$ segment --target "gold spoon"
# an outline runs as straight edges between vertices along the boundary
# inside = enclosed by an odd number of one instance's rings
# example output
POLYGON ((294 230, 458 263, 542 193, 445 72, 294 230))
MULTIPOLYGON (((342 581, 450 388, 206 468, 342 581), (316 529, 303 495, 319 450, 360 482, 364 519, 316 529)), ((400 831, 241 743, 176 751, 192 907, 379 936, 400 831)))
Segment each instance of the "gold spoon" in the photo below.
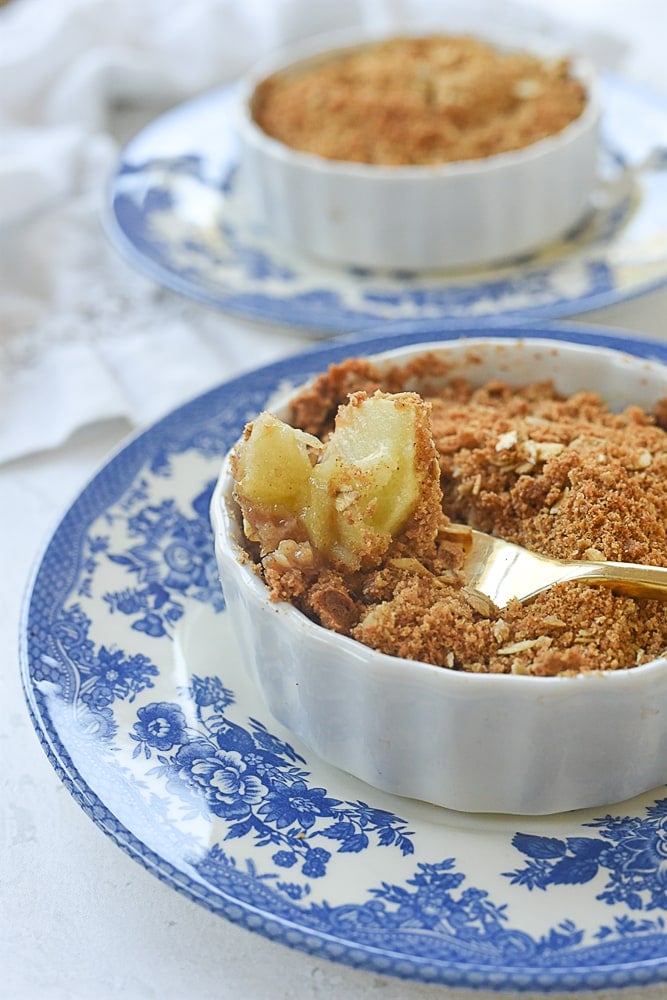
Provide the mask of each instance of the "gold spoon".
POLYGON ((461 525, 459 539, 466 545, 465 535, 470 531, 471 541, 461 572, 466 581, 466 586, 476 590, 490 599, 498 608, 502 608, 513 598, 523 602, 561 582, 575 582, 606 587, 618 593, 634 597, 667 599, 667 568, 609 561, 561 560, 540 555, 522 547, 476 530, 461 525))

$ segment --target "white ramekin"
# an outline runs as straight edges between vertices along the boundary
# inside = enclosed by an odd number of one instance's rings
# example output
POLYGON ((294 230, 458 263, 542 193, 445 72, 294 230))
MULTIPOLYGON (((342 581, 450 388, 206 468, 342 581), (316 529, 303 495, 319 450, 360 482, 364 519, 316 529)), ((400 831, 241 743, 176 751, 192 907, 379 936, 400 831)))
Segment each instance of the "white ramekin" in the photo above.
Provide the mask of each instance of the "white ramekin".
MULTIPOLYGON (((667 782, 667 658, 624 670, 548 678, 517 675, 469 674, 385 655, 319 626, 289 604, 271 602, 265 585, 248 561, 243 562, 243 535, 227 456, 212 501, 211 512, 219 570, 226 601, 246 661, 271 713, 321 758, 383 790, 463 811, 542 814, 615 803, 667 782)), ((564 394, 585 388, 599 392, 614 408, 636 403, 646 408, 666 394, 667 367, 609 349, 534 339, 501 341, 488 338, 400 348, 372 359, 377 363, 402 363, 428 349, 454 364, 451 371, 479 384, 496 375, 516 384, 549 377, 564 394)), ((285 417, 288 406, 280 404, 273 411, 285 417)))
MULTIPOLYGON (((295 150, 267 135, 252 119, 252 95, 259 82, 276 71, 372 40, 378 35, 345 32, 318 38, 287 49, 253 68, 239 86, 238 125, 241 153, 241 178, 250 222, 265 228, 273 238, 300 253, 329 263, 384 269, 452 269, 495 263, 529 253, 565 234, 579 222, 590 208, 596 177, 600 110, 592 67, 580 60, 574 60, 572 68, 586 86, 587 100, 583 114, 560 133, 522 149, 475 160, 432 166, 389 167, 336 161, 295 150)), ((537 56, 543 54, 538 40, 530 48, 537 56)), ((508 48, 505 37, 497 45, 508 48)))

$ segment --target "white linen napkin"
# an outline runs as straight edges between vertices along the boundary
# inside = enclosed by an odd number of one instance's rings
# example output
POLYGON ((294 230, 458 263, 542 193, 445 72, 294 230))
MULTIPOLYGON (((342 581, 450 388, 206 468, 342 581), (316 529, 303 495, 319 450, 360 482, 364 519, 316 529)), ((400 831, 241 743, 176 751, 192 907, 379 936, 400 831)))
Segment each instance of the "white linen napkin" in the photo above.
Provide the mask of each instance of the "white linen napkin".
MULTIPOLYGON (((263 330, 165 291, 131 269, 107 244, 99 222, 106 179, 114 167, 122 140, 153 116, 204 89, 231 80, 271 47, 325 30, 362 23, 394 27, 441 17, 449 27, 462 28, 498 11, 492 0, 427 0, 336 0, 335 4, 309 0, 79 0, 12 0, 0 9, 0 399, 0 463, 62 443, 77 427, 121 415, 137 426, 146 423, 183 400, 241 370, 303 347, 303 335, 284 330, 263 330)), ((538 8, 504 3, 503 16, 562 37, 569 29, 538 8)), ((608 61, 616 59, 623 47, 610 36, 578 27, 572 43, 608 61)))

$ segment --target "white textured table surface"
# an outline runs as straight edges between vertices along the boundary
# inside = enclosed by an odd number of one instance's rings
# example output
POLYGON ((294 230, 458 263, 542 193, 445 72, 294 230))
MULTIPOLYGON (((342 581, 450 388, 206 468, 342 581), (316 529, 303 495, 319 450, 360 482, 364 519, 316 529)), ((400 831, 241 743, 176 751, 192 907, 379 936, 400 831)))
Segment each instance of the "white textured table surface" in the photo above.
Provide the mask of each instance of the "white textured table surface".
MULTIPOLYGON (((0 714, 0 997, 62 999, 122 997, 132 1000, 236 997, 240 1000, 320 998, 434 998, 449 994, 444 988, 402 982, 336 965, 279 946, 214 916, 168 888, 127 857, 91 823, 58 780, 32 729, 21 691, 16 650, 20 608, 31 567, 56 518, 106 456, 132 428, 123 417, 83 427, 62 446, 0 465, 0 564, 3 576, 0 615, 2 694, 0 714)), ((154 294, 147 281, 143 290, 145 338, 171 321, 188 322, 206 331, 209 348, 228 375, 303 347, 303 338, 235 322, 164 292, 154 294)), ((667 39, 664 2, 619 2, 540 4, 589 22, 604 18, 608 27, 623 30, 634 45, 627 72, 667 91, 667 75, 662 60, 667 39)), ((603 326, 615 326, 667 340, 667 290, 660 290, 580 319, 603 326)), ((108 268, 110 287, 117 288, 126 267, 103 249, 104 267, 97 262, 97 280, 108 268)), ((110 311, 106 335, 113 337, 120 316, 110 311)), ((667 987, 640 990, 642 997, 667 995, 667 987)), ((9 266, 12 246, 2 243, 3 266, 9 266)), ((173 390, 174 404, 179 401, 177 384, 173 390)))

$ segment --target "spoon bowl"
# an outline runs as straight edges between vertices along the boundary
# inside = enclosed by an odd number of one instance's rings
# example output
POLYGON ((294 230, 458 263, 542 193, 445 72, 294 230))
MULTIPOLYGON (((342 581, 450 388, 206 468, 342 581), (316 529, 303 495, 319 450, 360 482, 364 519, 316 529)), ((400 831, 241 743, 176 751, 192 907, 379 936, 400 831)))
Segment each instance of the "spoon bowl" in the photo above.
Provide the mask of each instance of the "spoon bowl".
POLYGON ((640 598, 667 599, 667 568, 611 561, 563 560, 548 557, 502 539, 470 528, 470 546, 461 572, 467 586, 486 596, 496 607, 503 608, 512 598, 524 602, 560 583, 571 582, 606 587, 620 594, 640 598))

